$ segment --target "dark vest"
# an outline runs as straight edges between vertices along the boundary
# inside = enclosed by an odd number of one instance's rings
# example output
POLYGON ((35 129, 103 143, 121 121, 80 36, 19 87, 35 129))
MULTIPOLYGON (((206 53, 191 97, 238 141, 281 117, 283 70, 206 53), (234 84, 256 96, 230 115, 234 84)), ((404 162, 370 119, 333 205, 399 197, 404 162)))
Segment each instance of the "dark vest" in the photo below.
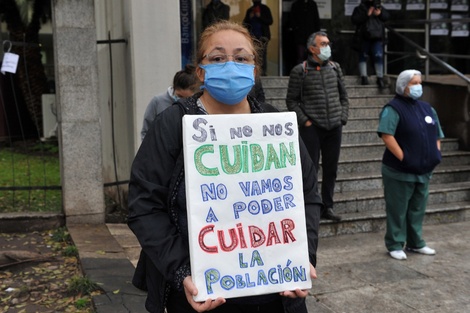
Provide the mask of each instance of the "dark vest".
POLYGON ((401 162, 387 149, 385 150, 382 161, 385 165, 402 172, 416 174, 423 174, 431 172, 441 161, 441 154, 437 147, 437 143, 438 127, 431 107, 428 103, 421 101, 412 99, 397 95, 394 99, 385 106, 391 106, 398 112, 400 119, 394 136, 404 153, 404 158, 401 162))

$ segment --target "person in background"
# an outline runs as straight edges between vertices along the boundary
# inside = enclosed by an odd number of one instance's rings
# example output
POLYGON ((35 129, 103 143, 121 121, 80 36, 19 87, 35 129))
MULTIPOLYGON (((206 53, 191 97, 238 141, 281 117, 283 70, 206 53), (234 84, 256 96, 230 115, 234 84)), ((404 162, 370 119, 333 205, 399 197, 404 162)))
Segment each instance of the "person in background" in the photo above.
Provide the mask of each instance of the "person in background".
POLYGON ((220 20, 229 20, 230 16, 230 6, 229 6, 225 4, 220 0, 211 0, 211 1, 206 7, 203 12, 202 18, 202 22, 203 26, 204 29, 213 23, 220 20))
POLYGON ((267 47, 271 37, 270 27, 273 23, 273 18, 269 7, 261 3, 261 0, 253 0, 253 6, 247 9, 243 22, 243 23, 249 30, 252 36, 253 36, 258 40, 260 47, 260 56, 262 60, 262 70, 261 75, 266 75, 267 67, 267 47))
POLYGON ((340 221, 342 217, 334 213, 333 208, 334 203, 333 199, 342 137, 342 126, 347 124, 349 109, 349 99, 344 83, 344 79, 340 64, 330 61, 331 52, 329 40, 326 33, 321 31, 312 34, 308 39, 307 46, 309 54, 306 61, 295 66, 290 73, 286 102, 288 110, 296 112, 298 121, 300 135, 305 143, 316 168, 319 169, 320 153, 322 162, 322 177, 321 192, 324 208, 321 214, 322 218, 340 221))
POLYGON ((302 62, 306 59, 307 55, 305 44, 311 34, 321 30, 321 23, 318 8, 316 2, 313 0, 298 0, 292 4, 290 15, 291 25, 296 46, 297 64, 302 62))
MULTIPOLYGON (((303 313, 307 312, 305 298, 309 291, 299 289, 277 293, 227 299, 221 298, 198 303, 192 297, 198 293, 191 276, 186 209, 185 184, 183 161, 182 118, 185 112, 191 114, 255 114, 278 111, 270 105, 258 102, 255 98, 248 95, 254 84, 255 78, 259 72, 258 54, 251 36, 244 26, 231 22, 222 21, 213 24, 204 30, 200 38, 196 58, 198 66, 196 70, 197 77, 202 83, 202 91, 186 99, 181 99, 175 104, 157 116, 155 126, 150 129, 140 147, 132 164, 129 187, 129 208, 128 225, 140 242, 142 250, 133 281, 134 285, 147 291, 146 309, 154 313, 178 313, 210 311, 215 313, 236 312, 303 313)), ((321 200, 317 190, 317 180, 316 171, 303 143, 299 137, 304 196, 311 278, 317 278, 315 270, 321 200)))
POLYGON ((419 100, 422 94, 421 73, 416 70, 405 70, 399 74, 396 83, 396 95, 382 110, 379 121, 378 132, 386 147, 382 161, 382 175, 386 208, 386 224, 385 245, 391 257, 398 260, 405 260, 407 256, 403 249, 427 255, 433 255, 437 252, 426 245, 422 237, 422 227, 429 191, 429 183, 433 170, 441 162, 440 141, 444 137, 436 111, 426 102, 419 100))
POLYGON ((369 83, 367 71, 367 60, 370 55, 373 62, 377 80, 378 87, 382 89, 386 86, 383 79, 384 71, 384 63, 383 59, 384 51, 385 29, 384 24, 390 17, 389 12, 380 4, 380 0, 362 0, 360 5, 354 8, 351 18, 352 23, 356 26, 357 37, 359 40, 359 50, 358 48, 359 60, 358 66, 362 85, 368 85, 369 83))
POLYGON ((143 140, 152 123, 157 115, 170 106, 179 99, 188 97, 192 95, 198 90, 199 84, 195 74, 195 67, 192 65, 187 65, 184 69, 176 73, 173 79, 173 85, 168 88, 166 92, 154 96, 149 103, 144 114, 143 124, 141 132, 141 140, 143 140))

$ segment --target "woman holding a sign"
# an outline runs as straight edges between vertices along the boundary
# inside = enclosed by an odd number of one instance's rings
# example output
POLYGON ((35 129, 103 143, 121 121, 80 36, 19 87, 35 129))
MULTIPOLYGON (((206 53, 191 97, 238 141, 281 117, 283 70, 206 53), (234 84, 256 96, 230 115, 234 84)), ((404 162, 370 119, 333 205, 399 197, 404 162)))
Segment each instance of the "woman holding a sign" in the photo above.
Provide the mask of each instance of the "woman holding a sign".
POLYGON ((133 281, 134 286, 148 291, 146 309, 150 312, 233 312, 307 313, 306 298, 312 279, 317 277, 315 269, 321 199, 318 193, 316 171, 304 145, 299 138, 295 116, 275 114, 276 109, 248 95, 259 72, 258 53, 249 32, 239 24, 222 21, 207 27, 202 34, 199 43, 196 74, 202 83, 202 91, 175 104, 160 114, 142 142, 132 166, 129 188, 129 225, 141 244, 142 250, 133 281), (221 128, 228 124, 238 122, 240 127, 230 128, 230 136, 225 136, 221 128), (217 263, 221 254, 226 263, 235 261, 236 266, 217 263), (205 226, 194 231, 195 221, 201 221, 205 226), (201 255, 207 268, 200 273, 201 255), (255 142, 250 141, 257 136, 264 139, 255 142), (205 210, 202 214, 197 213, 199 208, 205 210), (229 180, 237 182, 232 187, 229 180), (240 162, 231 160, 238 157, 240 162))

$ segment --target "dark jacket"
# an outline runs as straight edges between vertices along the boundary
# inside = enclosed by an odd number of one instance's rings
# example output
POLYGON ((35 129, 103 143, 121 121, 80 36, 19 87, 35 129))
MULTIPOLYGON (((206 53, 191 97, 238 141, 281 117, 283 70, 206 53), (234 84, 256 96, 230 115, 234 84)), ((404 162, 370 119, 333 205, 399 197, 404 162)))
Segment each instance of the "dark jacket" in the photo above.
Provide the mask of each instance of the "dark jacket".
POLYGON ((313 58, 310 54, 304 69, 304 63, 299 64, 291 70, 288 86, 286 102, 287 108, 291 111, 296 112, 299 126, 303 126, 307 120, 311 120, 314 125, 329 130, 336 128, 347 123, 349 108, 349 101, 346 89, 344 83, 344 77, 340 65, 335 62, 326 62, 319 64, 313 60, 313 58))
POLYGON ((398 160, 387 148, 385 150, 382 163, 395 169, 401 172, 416 174, 423 174, 430 173, 442 160, 441 154, 437 147, 438 133, 439 132, 436 121, 434 119, 434 114, 429 103, 398 95, 384 107, 391 106, 396 110, 400 118, 394 136, 399 145, 403 151, 404 157, 402 161, 398 160))
POLYGON ((289 17, 293 33, 294 39, 295 44, 302 45, 306 45, 308 39, 311 34, 315 32, 320 31, 321 25, 318 8, 316 2, 312 0, 304 1, 306 0, 298 0, 293 3, 289 17))
POLYGON ((215 22, 221 20, 229 20, 230 16, 230 6, 227 5, 221 2, 215 4, 211 1, 206 7, 204 10, 202 18, 203 29, 215 22))
POLYGON ((361 4, 354 8, 353 12, 351 16, 351 21, 356 27, 356 31, 358 34, 358 38, 363 41, 366 40, 383 40, 385 37, 385 31, 384 22, 390 19, 390 13, 381 5, 381 14, 377 16, 373 14, 368 17, 368 11, 371 6, 373 6, 376 1, 362 0, 361 4), (375 38, 376 36, 371 37, 370 31, 367 26, 369 23, 370 27, 380 27, 380 38, 375 38))
MULTIPOLYGON (((186 200, 184 194, 184 176, 182 150, 182 115, 186 113, 203 114, 198 108, 196 103, 202 92, 180 101, 157 116, 155 122, 145 137, 133 162, 129 186, 129 212, 128 225, 139 240, 142 250, 133 280, 135 286, 148 292, 146 307, 150 312, 164 312, 165 302, 171 289, 181 290, 183 279, 190 274, 190 265, 187 229, 182 229, 181 212, 186 210, 186 200)), ((316 170, 302 141, 299 138, 303 178, 303 182, 309 253, 310 262, 315 266, 318 241, 318 231, 321 200, 317 190, 317 181, 316 170)), ((249 95, 248 98, 252 113, 259 113, 276 111, 272 106, 260 103, 249 95)), ((305 299, 282 299, 287 312, 299 312, 294 308, 305 308, 305 299)))
POLYGON ((260 40, 270 40, 271 36, 270 27, 273 23, 273 19, 270 8, 264 4, 260 4, 260 17, 256 17, 250 18, 250 14, 253 9, 255 9, 256 5, 254 5, 247 10, 243 22, 244 26, 247 27, 252 35, 257 35, 253 31, 254 23, 260 23, 261 27, 261 36, 254 36, 260 40))

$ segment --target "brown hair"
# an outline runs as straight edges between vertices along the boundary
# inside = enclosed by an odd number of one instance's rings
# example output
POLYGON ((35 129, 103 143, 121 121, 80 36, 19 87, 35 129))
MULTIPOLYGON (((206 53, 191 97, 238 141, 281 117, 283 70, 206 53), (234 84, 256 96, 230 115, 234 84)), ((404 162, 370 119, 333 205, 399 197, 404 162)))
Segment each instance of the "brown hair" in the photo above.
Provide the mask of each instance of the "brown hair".
POLYGON ((255 62, 256 72, 260 74, 260 66, 261 62, 259 52, 260 43, 252 37, 249 31, 243 26, 237 23, 225 20, 221 20, 207 27, 202 33, 198 43, 198 49, 196 55, 196 64, 200 64, 203 60, 206 43, 208 39, 214 34, 220 31, 231 30, 239 33, 243 35, 249 42, 253 50, 253 53, 255 57, 255 62))
POLYGON ((173 79, 173 88, 176 89, 186 90, 187 89, 195 89, 195 88, 199 83, 199 82, 196 75, 195 74, 195 66, 190 64, 187 64, 184 69, 176 73, 173 79))

